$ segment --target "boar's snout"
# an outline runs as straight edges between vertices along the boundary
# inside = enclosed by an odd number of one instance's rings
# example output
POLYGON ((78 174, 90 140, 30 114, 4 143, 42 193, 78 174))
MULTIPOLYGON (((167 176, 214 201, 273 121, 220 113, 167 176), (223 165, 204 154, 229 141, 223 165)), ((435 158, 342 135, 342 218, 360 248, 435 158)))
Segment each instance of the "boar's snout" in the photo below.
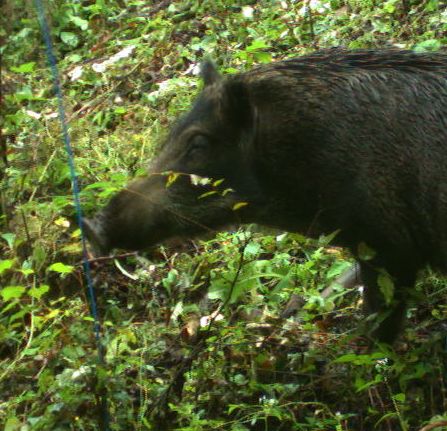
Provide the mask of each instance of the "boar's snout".
POLYGON ((87 240, 91 246, 93 254, 97 256, 107 255, 111 249, 107 242, 103 227, 101 222, 96 219, 83 218, 83 230, 87 240))

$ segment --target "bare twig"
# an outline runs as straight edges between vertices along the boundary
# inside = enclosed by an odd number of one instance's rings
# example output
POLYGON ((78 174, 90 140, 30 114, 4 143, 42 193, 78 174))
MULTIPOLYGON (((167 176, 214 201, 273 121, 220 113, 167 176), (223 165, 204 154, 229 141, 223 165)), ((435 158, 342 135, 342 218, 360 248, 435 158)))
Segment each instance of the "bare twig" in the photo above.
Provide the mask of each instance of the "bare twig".
POLYGON ((184 357, 181 363, 177 369, 169 385, 163 393, 149 410, 149 412, 153 412, 158 407, 164 408, 167 404, 171 392, 175 392, 178 395, 182 390, 185 381, 184 374, 190 369, 195 361, 206 346, 206 341, 219 311, 227 305, 231 299, 232 294, 245 262, 244 255, 245 250, 248 243, 248 238, 246 237, 239 251, 240 255, 238 266, 226 299, 210 319, 207 329, 201 333, 198 333, 197 342, 192 351, 189 355, 184 357))
POLYGON ((235 286, 239 277, 245 261, 244 257, 244 253, 248 243, 247 237, 245 237, 244 242, 239 251, 240 252, 240 256, 236 273, 232 281, 229 292, 225 300, 214 314, 214 318, 210 319, 210 322, 208 328, 210 328, 211 324, 213 323, 219 312, 221 310, 226 307, 231 299, 235 286))
MULTIPOLYGON (((134 252, 128 252, 130 253, 125 253, 118 255, 97 257, 97 258, 88 259, 87 262, 92 263, 94 263, 104 261, 108 261, 118 259, 123 259, 129 257, 134 256, 138 253, 134 252)), ((84 262, 78 262, 76 266, 82 266, 84 262)))
POLYGON ((420 429, 419 431, 429 431, 434 429, 444 427, 441 429, 447 429, 447 421, 439 421, 441 422, 437 422, 429 424, 420 429))
MULTIPOLYGON (((3 120, 0 120, 0 163, 4 166, 0 166, 0 182, 3 180, 4 174, 7 167, 8 166, 7 153, 6 137, 2 133, 3 120)), ((3 114, 4 105, 3 94, 3 55, 0 51, 0 111, 2 114, 0 117, 1 119, 5 118, 3 114)), ((6 215, 6 204, 3 192, 3 188, 0 183, 0 215, 6 215)), ((5 43, 4 37, 0 35, 0 47, 5 43)))
POLYGON ((307 2, 307 7, 309 22, 311 38, 312 38, 312 43, 315 48, 317 47, 317 42, 316 42, 314 29, 313 16, 311 6, 311 1, 309 0, 307 2))

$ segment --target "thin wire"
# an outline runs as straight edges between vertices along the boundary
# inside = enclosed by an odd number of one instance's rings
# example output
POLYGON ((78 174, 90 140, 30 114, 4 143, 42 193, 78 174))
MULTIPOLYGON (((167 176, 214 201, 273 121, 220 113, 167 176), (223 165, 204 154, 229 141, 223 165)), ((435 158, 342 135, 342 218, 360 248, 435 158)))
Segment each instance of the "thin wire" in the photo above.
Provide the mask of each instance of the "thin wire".
MULTIPOLYGON (((74 155, 70 139, 63 101, 63 97, 58 70, 49 28, 45 15, 45 11, 41 0, 34 0, 39 22, 46 48, 47 59, 50 66, 53 80, 53 84, 57 99, 58 105, 58 112, 61 125, 62 133, 65 149, 67 154, 72 186, 72 191, 78 225, 81 232, 81 238, 83 257, 83 268, 86 281, 88 288, 88 294, 90 309, 94 322, 94 331, 99 363, 104 365, 104 350, 101 341, 101 327, 98 315, 95 292, 91 272, 90 263, 88 257, 86 239, 82 220, 83 218, 80 200, 80 193, 75 166, 74 155)), ((101 406, 103 417, 102 430, 109 431, 109 416, 107 402, 107 395, 105 392, 101 398, 101 406)))

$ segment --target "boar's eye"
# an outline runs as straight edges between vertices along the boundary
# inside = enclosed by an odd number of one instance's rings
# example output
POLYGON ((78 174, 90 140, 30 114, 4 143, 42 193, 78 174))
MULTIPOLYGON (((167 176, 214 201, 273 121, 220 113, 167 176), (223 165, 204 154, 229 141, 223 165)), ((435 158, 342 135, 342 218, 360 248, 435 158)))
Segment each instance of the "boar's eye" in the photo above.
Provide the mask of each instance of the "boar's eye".
POLYGON ((208 137, 204 135, 200 134, 196 134, 198 135, 195 135, 189 140, 188 145, 187 155, 190 156, 196 156, 202 153, 208 149, 210 145, 210 141, 208 137))

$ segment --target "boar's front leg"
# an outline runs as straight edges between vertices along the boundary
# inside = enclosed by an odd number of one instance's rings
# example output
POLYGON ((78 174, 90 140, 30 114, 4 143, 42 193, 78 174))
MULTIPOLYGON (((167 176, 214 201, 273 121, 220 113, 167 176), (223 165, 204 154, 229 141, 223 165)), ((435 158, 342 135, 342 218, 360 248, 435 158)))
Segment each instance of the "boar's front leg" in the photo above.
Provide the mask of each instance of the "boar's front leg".
POLYGON ((366 331, 375 340, 390 344, 394 342, 400 331, 404 320, 407 307, 406 300, 408 290, 413 287, 416 277, 416 271, 409 269, 407 265, 405 270, 388 270, 394 284, 394 296, 389 304, 387 304, 378 282, 380 273, 379 266, 376 266, 370 262, 360 262, 361 274, 364 285, 364 310, 367 315, 376 314, 375 321, 372 329, 368 327, 366 331))

